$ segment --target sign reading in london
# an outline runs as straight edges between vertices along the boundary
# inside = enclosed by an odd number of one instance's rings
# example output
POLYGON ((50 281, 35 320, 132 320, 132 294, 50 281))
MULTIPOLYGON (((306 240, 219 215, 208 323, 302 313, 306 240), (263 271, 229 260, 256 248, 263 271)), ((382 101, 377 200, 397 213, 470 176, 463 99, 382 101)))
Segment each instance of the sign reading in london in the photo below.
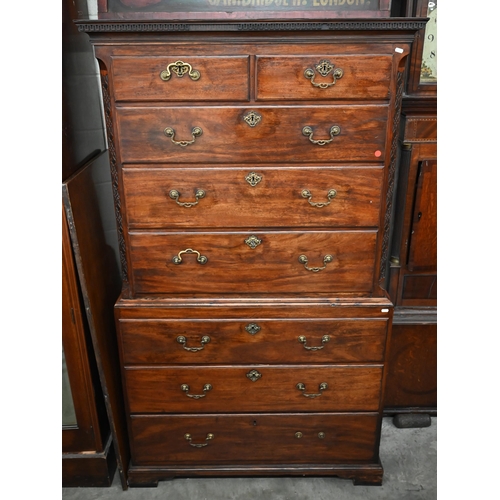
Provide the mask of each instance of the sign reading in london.
POLYGON ((380 0, 109 0, 110 11, 128 11, 133 10, 175 12, 188 12, 192 11, 203 12, 219 11, 232 12, 259 11, 308 11, 321 10, 354 11, 358 10, 369 11, 375 11, 380 9, 380 0))

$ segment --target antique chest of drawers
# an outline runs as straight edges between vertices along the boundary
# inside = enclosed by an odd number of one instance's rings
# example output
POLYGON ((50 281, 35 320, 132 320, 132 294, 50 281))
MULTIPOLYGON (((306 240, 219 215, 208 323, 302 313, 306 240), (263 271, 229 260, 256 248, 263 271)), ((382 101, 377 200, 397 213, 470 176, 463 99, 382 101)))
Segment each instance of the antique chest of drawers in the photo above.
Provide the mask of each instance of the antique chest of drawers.
POLYGON ((186 20, 181 23, 101 21, 79 23, 90 35, 100 66, 121 253, 123 292, 115 307, 131 450, 128 478, 130 485, 145 485, 176 476, 272 475, 330 475, 353 479, 356 484, 381 484, 383 471, 378 454, 386 354, 393 309, 385 291, 387 248, 390 229, 398 123, 405 61, 418 23, 391 19, 346 21, 332 20, 282 23, 220 22, 186 20))

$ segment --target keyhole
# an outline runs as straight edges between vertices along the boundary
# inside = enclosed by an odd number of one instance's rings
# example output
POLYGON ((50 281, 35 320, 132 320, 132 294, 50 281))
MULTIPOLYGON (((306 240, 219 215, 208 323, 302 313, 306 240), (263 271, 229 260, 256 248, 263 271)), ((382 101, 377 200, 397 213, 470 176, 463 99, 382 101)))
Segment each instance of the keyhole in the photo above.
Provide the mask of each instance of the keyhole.
POLYGON ((257 424, 257 423, 254 419, 253 424, 255 427, 257 424))
POLYGON ((418 215, 418 220, 419 222, 422 216, 422 212, 419 212, 418 215))

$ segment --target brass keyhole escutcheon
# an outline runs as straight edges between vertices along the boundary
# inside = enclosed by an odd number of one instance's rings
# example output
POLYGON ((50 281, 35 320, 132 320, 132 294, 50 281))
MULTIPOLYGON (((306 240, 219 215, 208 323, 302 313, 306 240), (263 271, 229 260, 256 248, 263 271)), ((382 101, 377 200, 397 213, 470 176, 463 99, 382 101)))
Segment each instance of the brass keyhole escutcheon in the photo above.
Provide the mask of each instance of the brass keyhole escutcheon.
POLYGON ((252 370, 246 374, 247 378, 253 382, 255 382, 261 378, 262 376, 262 375, 259 371, 255 370, 252 370))
POLYGON ((249 334, 254 335, 258 333, 261 329, 261 328, 258 324, 254 323, 249 323, 249 324, 245 326, 245 329, 249 334))
POLYGON ((251 248, 254 249, 262 243, 262 240, 260 239, 255 235, 252 235, 245 239, 245 243, 251 248))
POLYGON ((262 176, 254 172, 250 172, 245 178, 246 181, 253 187, 254 187, 259 183, 262 181, 262 176))
POLYGON ((252 110, 247 113, 243 116, 244 121, 252 128, 256 126, 261 122, 262 118, 262 116, 258 113, 252 110))

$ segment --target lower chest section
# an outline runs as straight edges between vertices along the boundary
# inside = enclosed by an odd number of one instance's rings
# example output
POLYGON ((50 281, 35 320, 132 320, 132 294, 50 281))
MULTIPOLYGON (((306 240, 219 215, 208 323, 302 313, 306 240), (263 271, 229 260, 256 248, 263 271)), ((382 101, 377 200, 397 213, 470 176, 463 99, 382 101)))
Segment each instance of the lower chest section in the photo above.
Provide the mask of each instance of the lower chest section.
POLYGON ((377 304, 340 306, 326 300, 265 303, 258 301, 253 305, 233 299, 230 304, 211 300, 210 306, 199 299, 195 308, 192 300, 176 306, 170 300, 141 300, 118 303, 116 310, 121 348, 133 467, 249 467, 259 464, 279 464, 292 468, 302 464, 373 464, 377 462, 384 360, 391 309, 381 301, 377 304))

